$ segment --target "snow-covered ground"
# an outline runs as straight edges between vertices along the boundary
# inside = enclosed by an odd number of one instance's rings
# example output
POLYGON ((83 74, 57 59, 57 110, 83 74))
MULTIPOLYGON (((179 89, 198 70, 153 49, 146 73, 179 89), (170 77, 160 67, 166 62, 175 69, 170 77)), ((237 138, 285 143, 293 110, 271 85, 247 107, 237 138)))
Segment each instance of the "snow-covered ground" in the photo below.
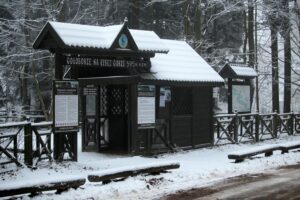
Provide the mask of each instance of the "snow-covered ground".
MULTIPOLYGON (((206 186, 222 179, 248 173, 260 173, 268 170, 272 170, 285 165, 295 164, 300 162, 300 151, 292 151, 287 154, 283 154, 279 151, 275 151, 273 156, 269 157, 262 155, 257 156, 252 159, 247 159, 243 162, 238 164, 227 158, 227 154, 234 151, 244 150, 247 148, 269 144, 273 144, 284 143, 290 141, 300 141, 300 135, 296 136, 285 136, 280 139, 274 140, 268 140, 263 142, 251 144, 226 145, 180 152, 165 154, 154 157, 131 156, 125 155, 112 155, 96 153, 79 152, 79 162, 74 162, 54 163, 50 164, 47 162, 40 164, 37 170, 24 169, 20 169, 5 173, 13 168, 4 168, 0 169, 0 176, 1 182, 0 187, 16 184, 22 182, 40 181, 71 176, 86 176, 98 171, 123 167, 151 164, 161 162, 180 162, 180 169, 173 170, 169 173, 165 173, 157 176, 145 176, 141 175, 128 178, 124 181, 114 182, 104 185, 101 183, 91 183, 87 181, 85 185, 76 190, 72 189, 59 195, 52 192, 47 192, 33 198, 34 199, 159 199, 169 193, 173 193, 179 190, 183 190, 197 187, 206 186)), ((26 194, 23 199, 29 198, 26 194)))

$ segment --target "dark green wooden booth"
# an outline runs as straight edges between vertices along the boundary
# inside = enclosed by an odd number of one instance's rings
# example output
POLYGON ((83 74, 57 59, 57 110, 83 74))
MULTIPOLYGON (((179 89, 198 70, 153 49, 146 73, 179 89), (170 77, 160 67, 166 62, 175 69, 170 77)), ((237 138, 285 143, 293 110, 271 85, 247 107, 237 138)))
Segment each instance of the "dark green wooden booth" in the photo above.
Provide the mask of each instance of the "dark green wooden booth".
POLYGON ((117 152, 140 153, 173 150, 177 147, 186 148, 193 148, 213 144, 213 109, 212 88, 223 84, 223 79, 186 43, 182 41, 162 40, 154 32, 128 29, 126 24, 115 26, 102 27, 53 22, 48 22, 42 30, 33 45, 34 49, 46 49, 55 54, 55 80, 78 80, 80 88, 80 115, 82 135, 82 151, 112 151, 117 152), (138 89, 139 85, 155 85, 155 126, 147 129, 138 127, 138 89), (161 94, 168 94, 167 98, 161 94))

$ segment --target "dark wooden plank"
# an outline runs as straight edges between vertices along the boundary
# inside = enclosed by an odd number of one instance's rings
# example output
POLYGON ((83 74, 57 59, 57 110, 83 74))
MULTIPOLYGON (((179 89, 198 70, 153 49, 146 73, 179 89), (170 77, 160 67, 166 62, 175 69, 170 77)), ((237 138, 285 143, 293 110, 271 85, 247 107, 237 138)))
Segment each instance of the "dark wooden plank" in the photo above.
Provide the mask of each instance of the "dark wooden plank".
POLYGON ((280 144, 280 148, 282 151, 282 153, 288 153, 289 151, 290 150, 295 149, 299 149, 300 147, 300 142, 286 142, 288 143, 280 144))
POLYGON ((62 191, 66 190, 70 188, 75 188, 75 189, 85 184, 86 180, 85 178, 77 178, 75 179, 70 179, 62 180, 52 181, 41 183, 34 183, 27 185, 23 185, 25 184, 19 185, 17 184, 13 187, 0 187, 0 197, 10 196, 29 193, 35 194, 40 192, 53 190, 62 191))
POLYGON ((168 164, 154 165, 135 167, 135 166, 127 168, 111 170, 104 170, 94 174, 88 175, 88 180, 91 182, 101 182, 106 183, 111 181, 112 180, 121 178, 125 178, 131 176, 136 176, 140 174, 156 174, 165 171, 173 169, 177 169, 181 166, 180 165, 179 163, 172 163, 168 164))
POLYGON ((190 146, 192 145, 192 115, 186 115, 184 116, 173 116, 171 125, 172 143, 177 145, 181 147, 190 146))
POLYGON ((230 159, 234 159, 237 161, 235 162, 240 162, 247 158, 249 158, 256 155, 265 153, 265 156, 271 156, 275 150, 281 150, 281 147, 278 145, 264 145, 266 146, 257 147, 248 149, 243 152, 235 152, 228 154, 228 158, 230 159))

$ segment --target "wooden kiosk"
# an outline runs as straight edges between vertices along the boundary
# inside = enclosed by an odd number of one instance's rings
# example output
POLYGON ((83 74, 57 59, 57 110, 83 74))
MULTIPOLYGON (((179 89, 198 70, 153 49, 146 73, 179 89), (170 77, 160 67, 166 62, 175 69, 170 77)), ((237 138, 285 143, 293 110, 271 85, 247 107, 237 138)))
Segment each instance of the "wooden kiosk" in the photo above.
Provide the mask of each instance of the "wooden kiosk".
POLYGON ((41 31, 33 46, 36 49, 46 49, 55 54, 55 80, 73 80, 79 82, 80 119, 82 126, 82 151, 112 151, 134 153, 140 153, 171 150, 177 147, 190 148, 213 144, 213 125, 212 121, 213 111, 212 88, 223 84, 224 80, 185 42, 181 41, 165 40, 160 39, 153 31, 133 30, 129 29, 126 24, 103 27, 54 22, 48 22, 41 31))
POLYGON ((238 63, 226 63, 223 68, 220 69, 219 73, 223 78, 227 80, 228 92, 228 113, 230 114, 236 111, 239 113, 250 113, 251 111, 251 105, 253 97, 253 90, 251 90, 251 80, 256 77, 257 77, 257 74, 254 68, 247 66, 249 65, 238 63))

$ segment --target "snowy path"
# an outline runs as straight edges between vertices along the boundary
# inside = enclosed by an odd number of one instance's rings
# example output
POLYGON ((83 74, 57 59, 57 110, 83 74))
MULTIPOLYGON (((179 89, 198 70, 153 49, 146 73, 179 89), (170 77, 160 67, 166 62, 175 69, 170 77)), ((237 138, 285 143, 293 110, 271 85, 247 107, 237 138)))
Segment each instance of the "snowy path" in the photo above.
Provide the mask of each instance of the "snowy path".
POLYGON ((231 199, 245 199, 243 200, 266 199, 278 200, 285 199, 300 199, 300 193, 299 189, 300 185, 299 179, 300 179, 300 164, 290 166, 284 169, 274 170, 261 174, 249 174, 227 179, 226 179, 208 187, 199 188, 197 189, 195 188, 191 190, 167 196, 165 200, 199 200, 224 199, 222 200, 231 199))
POLYGON ((246 148, 268 144, 283 143, 290 141, 300 141, 300 136, 287 136, 277 140, 269 140, 261 143, 218 146, 170 154, 161 155, 156 158, 150 158, 138 156, 129 156, 111 155, 95 153, 79 153, 79 159, 78 163, 70 162, 59 164, 54 163, 50 165, 46 162, 44 166, 40 165, 38 170, 32 171, 28 169, 22 169, 8 173, 1 173, 12 168, 0 169, 0 174, 1 184, 12 184, 32 180, 43 180, 58 178, 71 175, 87 175, 96 171, 121 167, 140 165, 144 165, 148 163, 163 162, 179 162, 181 166, 180 169, 174 170, 170 173, 167 173, 156 176, 142 176, 132 177, 120 182, 115 182, 105 185, 98 183, 91 183, 87 182, 83 187, 76 190, 70 190, 59 195, 54 194, 53 192, 45 193, 32 199, 136 199, 158 199, 170 193, 174 193, 179 190, 183 190, 212 184, 216 181, 226 178, 248 173, 260 173, 266 170, 274 169, 281 166, 296 164, 300 162, 300 152, 296 151, 292 151, 287 154, 281 154, 278 150, 272 157, 265 157, 262 155, 256 156, 252 159, 246 160, 242 163, 237 164, 227 158, 229 152, 242 150, 246 148))

